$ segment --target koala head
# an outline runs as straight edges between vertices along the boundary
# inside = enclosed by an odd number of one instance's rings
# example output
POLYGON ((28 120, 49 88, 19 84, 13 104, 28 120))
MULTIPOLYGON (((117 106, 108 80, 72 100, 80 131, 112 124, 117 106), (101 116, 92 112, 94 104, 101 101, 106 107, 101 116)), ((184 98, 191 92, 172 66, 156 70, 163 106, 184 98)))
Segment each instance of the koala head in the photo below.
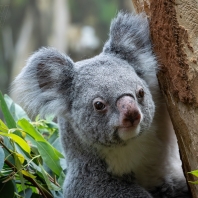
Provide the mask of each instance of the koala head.
POLYGON ((42 114, 47 114, 52 113, 65 118, 65 120, 71 124, 73 131, 81 140, 90 144, 96 144, 110 146, 124 143, 131 138, 135 138, 147 131, 152 122, 155 110, 155 106, 151 95, 149 82, 145 76, 151 75, 155 75, 156 60, 152 53, 148 29, 148 23, 145 17, 141 15, 133 15, 120 12, 116 18, 111 22, 110 35, 109 39, 106 43, 101 54, 93 58, 74 63, 69 57, 52 48, 42 48, 31 56, 26 65, 15 81, 15 90, 21 102, 32 112, 39 110, 42 114))
POLYGON ((106 54, 102 54, 94 58, 76 63, 75 70, 76 70, 74 92, 71 112, 72 120, 73 120, 72 124, 78 134, 82 139, 93 142, 108 145, 122 143, 127 140, 135 137, 148 128, 152 121, 154 113, 154 104, 148 86, 145 81, 138 76, 133 68, 125 61, 115 57, 106 54))

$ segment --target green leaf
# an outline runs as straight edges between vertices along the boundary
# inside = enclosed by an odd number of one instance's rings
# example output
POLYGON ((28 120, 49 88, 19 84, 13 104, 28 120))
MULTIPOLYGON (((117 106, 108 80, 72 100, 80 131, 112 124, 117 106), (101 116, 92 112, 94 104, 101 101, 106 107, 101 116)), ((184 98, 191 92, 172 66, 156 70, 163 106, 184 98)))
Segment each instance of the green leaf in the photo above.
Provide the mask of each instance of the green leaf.
POLYGON ((198 170, 193 170, 195 171, 188 172, 188 174, 191 174, 197 177, 198 177, 198 170))
MULTIPOLYGON (((54 151, 56 155, 60 158, 64 158, 64 155, 59 152, 56 148, 53 148, 54 151)), ((50 145, 50 144, 49 143, 49 145, 50 145)))
POLYGON ((51 189, 50 185, 50 181, 48 176, 50 172, 51 174, 52 171, 45 165, 47 164, 43 164, 41 165, 40 163, 39 165, 41 172, 39 173, 41 173, 40 177, 42 177, 45 181, 49 189, 51 189))
POLYGON ((27 120, 23 118, 24 119, 20 119, 17 123, 17 125, 18 125, 27 133, 31 136, 37 141, 41 141, 45 142, 46 141, 41 134, 36 131, 36 129, 31 125, 33 124, 30 124, 27 120))
POLYGON ((0 197, 5 198, 13 198, 14 196, 15 189, 15 185, 12 181, 12 180, 7 181, 9 182, 3 183, 1 182, 4 180, 0 181, 0 197))
POLYGON ((19 119, 26 118, 28 120, 30 120, 26 113, 25 112, 20 106, 13 102, 13 101, 9 96, 5 94, 4 97, 4 98, 9 110, 13 117, 15 121, 18 121, 19 119))
POLYGON ((17 123, 23 130, 37 141, 46 143, 47 145, 48 143, 48 147, 52 147, 51 148, 56 155, 62 158, 64 158, 64 156, 56 149, 51 146, 39 132, 35 129, 31 123, 29 123, 26 119, 22 119, 17 122, 17 123))
POLYGON ((27 115, 21 107, 16 104, 7 95, 3 96, 0 92, 0 107, 4 113, 5 121, 0 120, 0 136, 3 136, 4 143, 8 150, 0 147, 0 169, 1 173, 0 178, 2 181, 7 179, 7 183, 0 183, 0 197, 12 198, 15 197, 33 198, 40 197, 58 198, 63 196, 62 192, 60 187, 53 183, 48 174, 57 175, 57 182, 63 183, 65 176, 63 172, 62 163, 64 156, 61 154, 62 150, 59 146, 59 142, 58 125, 52 121, 54 117, 49 117, 44 120, 38 120, 37 122, 31 123, 27 115), (13 171, 8 165, 4 163, 5 156, 8 161, 18 170, 13 177, 10 177, 11 172, 13 171), (50 138, 52 145, 42 136, 42 132, 44 135, 48 134, 48 140, 50 138), (29 186, 28 177, 35 181, 31 183, 31 189, 29 186), (38 195, 38 189, 43 194, 42 196, 38 195), (49 173, 45 172, 48 168, 49 173), (19 127, 17 129, 17 123, 19 127), (46 170, 44 165, 46 165, 46 170))
POLYGON ((62 171, 58 179, 58 182, 60 186, 63 186, 65 179, 65 175, 63 171, 62 171))
POLYGON ((34 179, 37 177, 27 171, 23 170, 21 170, 21 173, 26 176, 31 178, 34 179))
POLYGON ((47 185, 50 191, 51 190, 59 191, 61 188, 57 186, 49 180, 48 173, 44 170, 43 166, 40 165, 41 171, 47 185))
POLYGON ((1 92, 0 93, 0 106, 4 116, 5 120, 7 124, 8 128, 16 128, 16 124, 15 121, 12 116, 8 108, 3 96, 1 92))
POLYGON ((15 153, 18 158, 18 159, 22 165, 24 163, 25 159, 23 155, 19 153, 15 153))
POLYGON ((20 195, 24 198, 31 198, 32 193, 32 189, 30 188, 26 188, 28 189, 24 189, 26 190, 24 191, 19 192, 19 196, 20 195))
POLYGON ((8 134, 0 132, 0 135, 9 137, 10 138, 15 142, 25 151, 30 154, 30 147, 27 143, 27 142, 17 135, 13 134, 8 134))
POLYGON ((21 148, 18 144, 14 144, 15 148, 15 152, 22 155, 24 159, 24 162, 26 159, 27 162, 31 160, 32 159, 32 155, 31 157, 32 153, 32 148, 31 150, 31 155, 29 154, 21 148))
POLYGON ((15 163, 19 176, 21 184, 22 191, 23 190, 25 190, 25 179, 23 178, 23 174, 21 172, 22 168, 23 168, 19 160, 17 155, 14 153, 13 154, 15 161, 15 163))
POLYGON ((67 170, 67 166, 65 158, 60 158, 60 164, 63 170, 67 170))
POLYGON ((62 191, 51 191, 52 195, 53 193, 53 198, 63 198, 64 196, 62 191))
POLYGON ((62 144, 61 144, 59 136, 52 144, 52 146, 58 150, 58 151, 63 152, 62 144))
POLYGON ((0 147, 0 172, 2 170, 4 163, 5 155, 4 151, 2 147, 0 147))
MULTIPOLYGON (((34 180, 36 182, 40 192, 40 190, 44 193, 44 197, 49 198, 53 198, 52 194, 51 194, 47 188, 43 187, 43 185, 41 185, 37 182, 34 180)), ((34 197, 35 197, 35 194, 33 197, 33 194, 31 198, 34 197)), ((38 195, 38 194, 37 193, 37 195, 38 195)), ((38 196, 36 196, 36 197, 37 197, 38 196)), ((43 196, 42 195, 42 197, 43 197, 43 196)))
POLYGON ((49 143, 45 142, 37 141, 37 147, 39 152, 42 157, 43 160, 47 165, 55 174, 59 176, 62 170, 61 165, 60 167, 60 162, 59 158, 55 152, 53 148, 49 143))
POLYGON ((7 126, 3 123, 3 122, 0 118, 0 131, 7 133, 8 133, 8 129, 9 130, 7 126))
POLYGON ((3 140, 4 138, 4 144, 8 149, 8 150, 3 147, 3 148, 5 155, 5 159, 7 160, 12 164, 16 163, 14 161, 13 154, 12 156, 10 152, 12 152, 13 150, 13 145, 10 144, 10 141, 8 137, 4 137, 3 140), (10 151, 9 153, 8 151, 9 149, 10 151))
POLYGON ((50 137, 48 140, 48 142, 52 144, 59 136, 58 133, 58 131, 55 131, 50 137))

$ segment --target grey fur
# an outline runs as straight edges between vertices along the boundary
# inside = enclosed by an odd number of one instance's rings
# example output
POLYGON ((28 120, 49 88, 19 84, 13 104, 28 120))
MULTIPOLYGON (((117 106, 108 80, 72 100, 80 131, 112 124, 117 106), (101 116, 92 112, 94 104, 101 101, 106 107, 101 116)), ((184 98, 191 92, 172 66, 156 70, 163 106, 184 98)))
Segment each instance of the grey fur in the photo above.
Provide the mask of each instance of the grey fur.
POLYGON ((19 102, 24 105, 27 109, 35 114, 38 109, 43 114, 52 113, 58 116, 61 138, 64 149, 68 169, 66 179, 63 188, 65 197, 75 198, 79 197, 118 198, 137 197, 141 198, 152 197, 188 197, 188 192, 180 161, 176 138, 169 119, 163 99, 160 93, 156 77, 157 63, 152 51, 149 35, 148 21, 143 15, 133 15, 120 12, 111 24, 109 40, 105 44, 101 54, 93 58, 75 63, 67 56, 52 48, 43 48, 33 54, 22 71, 14 82, 14 90, 19 97, 19 102), (131 99, 140 116, 135 118, 139 122, 137 127, 121 134, 120 122, 122 111, 117 109, 117 101, 123 97, 131 99), (105 102, 106 111, 98 112, 93 105, 93 101, 97 98, 105 102), (141 99, 137 93, 143 87, 144 95, 141 99), (132 137, 133 133, 138 134, 132 137))

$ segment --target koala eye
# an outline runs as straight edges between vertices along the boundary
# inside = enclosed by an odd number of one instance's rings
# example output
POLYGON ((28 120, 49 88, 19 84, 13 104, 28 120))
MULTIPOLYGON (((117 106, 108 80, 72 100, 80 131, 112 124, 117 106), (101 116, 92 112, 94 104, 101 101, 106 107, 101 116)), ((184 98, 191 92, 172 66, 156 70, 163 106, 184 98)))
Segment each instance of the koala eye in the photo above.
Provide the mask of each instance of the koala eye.
POLYGON ((144 92, 143 88, 140 88, 137 93, 137 97, 140 99, 142 99, 144 96, 144 92))
POLYGON ((95 110, 99 111, 103 111, 106 110, 106 106, 104 101, 102 99, 98 98, 97 98, 93 101, 93 105, 95 109, 95 110))
POLYGON ((95 109, 99 111, 101 111, 105 109, 106 107, 102 102, 98 101, 94 103, 95 109))

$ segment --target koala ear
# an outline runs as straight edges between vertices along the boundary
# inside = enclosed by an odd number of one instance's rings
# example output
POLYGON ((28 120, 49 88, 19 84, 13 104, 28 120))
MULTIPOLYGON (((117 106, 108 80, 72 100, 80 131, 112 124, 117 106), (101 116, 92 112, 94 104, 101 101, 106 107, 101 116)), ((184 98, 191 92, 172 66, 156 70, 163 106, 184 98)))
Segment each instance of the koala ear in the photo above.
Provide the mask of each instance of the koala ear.
POLYGON ((111 22, 109 39, 104 46, 103 53, 111 54, 125 60, 134 67, 135 70, 138 75, 141 76, 150 71, 150 70, 155 71, 156 66, 156 62, 155 57, 153 54, 152 49, 150 38, 149 27, 148 21, 145 14, 141 14, 137 15, 128 13, 119 12, 116 18, 111 22))
POLYGON ((55 115, 60 114, 65 112, 69 109, 71 100, 71 94, 72 84, 74 76, 74 64, 72 60, 67 56, 63 54, 52 48, 42 48, 31 56, 27 62, 26 66, 22 69, 21 73, 17 76, 13 84, 12 90, 16 96, 16 100, 26 109, 34 115, 39 112, 43 115, 46 114, 51 114, 55 115))

